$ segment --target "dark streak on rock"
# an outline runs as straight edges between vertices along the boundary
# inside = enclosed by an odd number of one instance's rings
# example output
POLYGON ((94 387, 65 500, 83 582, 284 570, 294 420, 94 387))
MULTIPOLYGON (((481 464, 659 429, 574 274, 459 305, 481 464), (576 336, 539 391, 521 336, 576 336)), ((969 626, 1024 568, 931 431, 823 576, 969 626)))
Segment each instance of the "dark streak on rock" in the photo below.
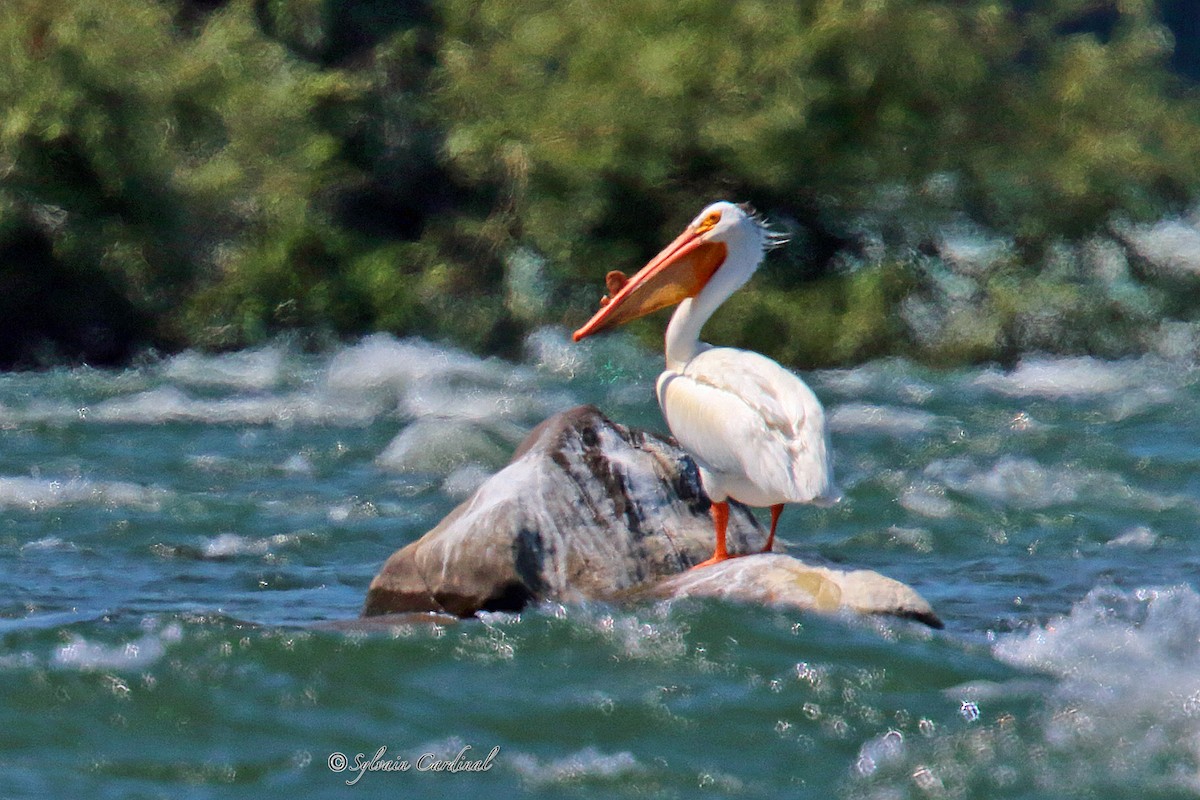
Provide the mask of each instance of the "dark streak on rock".
POLYGON ((523 527, 517 534, 513 542, 513 562, 517 573, 531 598, 545 594, 547 587, 544 578, 544 570, 550 558, 546 544, 537 530, 523 527))

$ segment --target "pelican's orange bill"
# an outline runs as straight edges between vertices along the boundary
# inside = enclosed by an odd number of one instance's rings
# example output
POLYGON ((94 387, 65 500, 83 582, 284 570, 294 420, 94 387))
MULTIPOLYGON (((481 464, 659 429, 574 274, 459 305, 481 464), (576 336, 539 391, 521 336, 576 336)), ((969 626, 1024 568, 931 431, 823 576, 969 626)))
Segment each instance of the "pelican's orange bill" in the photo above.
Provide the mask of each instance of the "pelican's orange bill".
MULTIPOLYGON (((690 227, 663 250, 619 289, 583 327, 574 332, 573 337, 575 341, 674 304, 697 294, 710 279, 726 258, 725 243, 704 241, 701 233, 690 227)), ((611 287, 615 281, 607 280, 611 287)))

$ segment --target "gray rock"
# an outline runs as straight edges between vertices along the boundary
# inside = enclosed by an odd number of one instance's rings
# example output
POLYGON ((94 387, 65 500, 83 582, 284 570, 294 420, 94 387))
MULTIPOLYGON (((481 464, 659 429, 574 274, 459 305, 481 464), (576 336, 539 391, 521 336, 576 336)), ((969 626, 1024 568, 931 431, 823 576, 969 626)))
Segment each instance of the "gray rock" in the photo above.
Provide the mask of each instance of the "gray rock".
POLYGON ((866 614, 884 614, 914 619, 938 629, 944 626, 931 607, 917 592, 907 585, 869 570, 846 571, 811 565, 786 555, 771 553, 729 560, 704 569, 688 571, 665 579, 648 590, 647 595, 664 599, 692 597, 709 597, 822 612, 845 610, 866 614))
MULTIPOLYGON (((517 610, 529 602, 549 599, 573 601, 611 597, 631 588, 684 570, 711 554, 714 539, 708 499, 702 491, 694 464, 682 451, 655 435, 614 424, 593 407, 584 406, 553 416, 537 427, 518 447, 512 460, 426 535, 392 555, 371 585, 363 615, 408 611, 442 611, 466 617, 480 610, 517 610)), ((763 546, 766 534, 744 506, 731 513, 729 540, 730 552, 751 552, 763 546)))
MULTIPOLYGON (((464 617, 483 611, 512 611, 536 601, 632 600, 636 598, 708 595, 761 603, 778 603, 821 611, 843 608, 936 621, 927 603, 908 587, 874 573, 827 570, 778 555, 734 560, 692 573, 686 570, 711 555, 714 542, 709 500, 702 490, 694 463, 683 451, 658 436, 611 422, 592 406, 582 406, 551 417, 529 434, 509 463, 423 537, 392 554, 370 585, 363 616, 411 612, 436 612, 464 617)), ((732 553, 756 553, 765 543, 766 533, 746 508, 732 503, 727 545, 732 553)))

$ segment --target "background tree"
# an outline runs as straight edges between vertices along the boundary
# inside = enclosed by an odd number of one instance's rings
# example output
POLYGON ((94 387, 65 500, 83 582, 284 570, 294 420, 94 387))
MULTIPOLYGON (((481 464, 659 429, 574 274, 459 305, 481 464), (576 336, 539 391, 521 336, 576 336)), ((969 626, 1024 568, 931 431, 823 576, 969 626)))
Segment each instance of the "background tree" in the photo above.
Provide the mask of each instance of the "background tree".
POLYGON ((712 324, 718 336, 794 363, 829 364, 896 352, 939 360, 1002 358, 1032 346, 1114 354, 1139 344, 1129 333, 1164 313, 1190 319, 1194 305, 1148 281, 1097 285, 1077 248, 1117 227, 1175 212, 1194 200, 1200 180, 1200 103, 1188 78, 1198 46, 1186 38, 1177 48, 1165 21, 1185 36, 1191 19, 1175 0, 926 0, 656 1, 442 0, 15 0, 0 7, 0 100, 0 315, 0 366, 70 359, 119 363, 141 347, 237 347, 289 330, 338 336, 378 329, 452 339, 487 352, 512 353, 529 327, 550 322, 574 324, 593 310, 605 270, 635 268, 708 200, 726 196, 753 201, 794 238, 712 324), (942 252, 948 226, 965 226, 1002 244, 987 267, 965 272, 942 252))

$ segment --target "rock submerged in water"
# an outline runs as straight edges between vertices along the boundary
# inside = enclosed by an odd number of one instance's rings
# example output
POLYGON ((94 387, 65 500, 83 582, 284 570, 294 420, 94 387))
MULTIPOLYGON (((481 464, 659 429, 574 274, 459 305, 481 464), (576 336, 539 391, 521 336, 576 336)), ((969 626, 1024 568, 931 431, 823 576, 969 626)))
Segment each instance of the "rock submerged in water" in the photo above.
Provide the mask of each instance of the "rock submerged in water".
POLYGON ((939 629, 943 625, 930 606, 917 592, 907 585, 869 570, 846 571, 811 565, 786 555, 770 553, 725 561, 701 570, 689 571, 672 576, 649 588, 645 594, 658 598, 712 597, 823 612, 851 611, 864 614, 884 614, 916 620, 939 629))
MULTIPOLYGON (((824 611, 843 609, 908 617, 941 627, 930 606, 911 588, 873 572, 828 570, 777 553, 733 560, 692 573, 686 570, 711 555, 714 540, 708 501, 694 464, 682 450, 654 434, 613 423, 592 406, 581 406, 546 419, 518 447, 511 461, 423 537, 392 554, 371 584, 362 616, 431 611, 465 618, 481 611, 515 611, 532 602, 711 596, 824 611)), ((756 552, 765 544, 766 533, 745 507, 732 504, 727 543, 732 553, 756 552)))

